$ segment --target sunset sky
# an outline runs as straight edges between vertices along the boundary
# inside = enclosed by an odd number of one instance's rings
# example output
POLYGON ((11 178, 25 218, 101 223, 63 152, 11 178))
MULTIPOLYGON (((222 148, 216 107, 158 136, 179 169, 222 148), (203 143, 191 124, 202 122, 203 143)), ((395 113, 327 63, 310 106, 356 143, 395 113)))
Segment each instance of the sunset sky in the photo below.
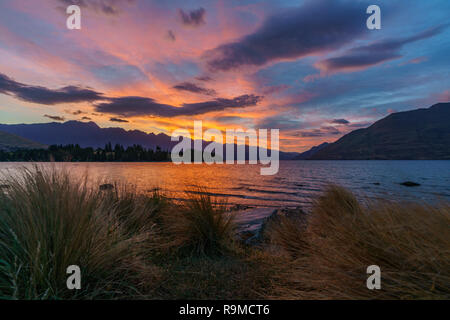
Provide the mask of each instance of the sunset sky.
POLYGON ((203 120, 204 128, 255 128, 280 129, 280 148, 285 151, 303 151, 324 141, 332 142, 348 132, 368 125, 392 112, 414 109, 450 100, 450 1, 346 1, 336 0, 292 1, 234 0, 206 1, 174 0, 157 1, 131 0, 1 0, 0 5, 0 123, 36 123, 73 120, 93 121, 102 127, 115 127, 170 134, 172 130, 182 127, 192 129, 194 120, 203 120), (66 29, 66 7, 71 4, 80 5, 82 12, 82 30, 66 29), (366 9, 371 3, 381 6, 382 30, 368 30, 366 26, 366 9))

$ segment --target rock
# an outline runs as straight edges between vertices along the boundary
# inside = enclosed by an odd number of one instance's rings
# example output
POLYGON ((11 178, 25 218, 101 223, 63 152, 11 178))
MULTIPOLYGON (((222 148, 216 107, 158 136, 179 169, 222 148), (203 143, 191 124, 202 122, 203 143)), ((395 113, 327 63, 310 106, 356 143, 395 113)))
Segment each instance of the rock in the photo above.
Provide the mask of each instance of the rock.
POLYGON ((114 185, 110 184, 103 184, 99 186, 99 188, 101 191, 112 190, 115 188, 114 185))
POLYGON ((269 208, 257 208, 249 209, 236 213, 235 220, 237 224, 237 236, 238 240, 248 245, 255 245, 260 244, 263 240, 263 235, 268 223, 275 220, 281 216, 291 217, 292 216, 303 218, 303 211, 298 207, 296 208, 283 208, 279 209, 269 208))
POLYGON ((231 211, 238 211, 247 210, 255 207, 245 205, 237 204, 236 204, 228 209, 231 211))
POLYGON ((247 244, 250 244, 257 241, 259 239, 260 233, 261 228, 265 220, 276 212, 277 210, 273 208, 265 208, 257 208, 247 209, 236 212, 233 213, 237 227, 237 239, 247 244))
POLYGON ((256 233, 251 231, 244 231, 238 234, 238 236, 239 240, 244 243, 247 244, 251 244, 255 239, 256 241, 256 233))
POLYGON ((282 217, 299 219, 299 220, 301 224, 306 226, 306 220, 307 216, 303 210, 299 207, 295 207, 297 208, 282 208, 278 210, 273 214, 266 219, 261 226, 260 231, 261 236, 260 240, 262 240, 262 237, 269 224, 276 221, 282 217))
POLYGON ((410 181, 406 181, 401 183, 400 184, 404 186, 411 187, 420 186, 421 184, 414 182, 410 181))

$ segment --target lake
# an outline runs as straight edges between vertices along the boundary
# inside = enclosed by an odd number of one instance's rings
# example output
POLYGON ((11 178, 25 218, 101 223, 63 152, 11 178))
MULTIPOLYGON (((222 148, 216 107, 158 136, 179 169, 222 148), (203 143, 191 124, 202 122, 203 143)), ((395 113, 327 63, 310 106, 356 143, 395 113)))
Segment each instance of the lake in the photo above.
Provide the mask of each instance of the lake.
MULTIPOLYGON (((51 163, 39 164, 48 167, 67 168, 70 172, 79 175, 89 172, 90 181, 109 183, 116 181, 135 185, 140 191, 149 192, 158 187, 168 198, 183 199, 187 196, 186 191, 191 192, 195 186, 204 187, 211 195, 226 199, 231 204, 271 207, 309 207, 312 199, 320 194, 323 189, 330 183, 341 185, 351 190, 360 198, 424 201, 435 201, 441 199, 450 200, 450 161, 280 161, 280 168, 278 174, 271 176, 260 176, 260 165, 208 165, 204 164, 176 165, 169 163, 51 163), (399 184, 405 181, 413 181, 421 184, 416 187, 406 187, 399 184)), ((0 171, 4 174, 8 172, 13 173, 18 169, 25 166, 30 167, 31 163, 0 163, 0 171)))

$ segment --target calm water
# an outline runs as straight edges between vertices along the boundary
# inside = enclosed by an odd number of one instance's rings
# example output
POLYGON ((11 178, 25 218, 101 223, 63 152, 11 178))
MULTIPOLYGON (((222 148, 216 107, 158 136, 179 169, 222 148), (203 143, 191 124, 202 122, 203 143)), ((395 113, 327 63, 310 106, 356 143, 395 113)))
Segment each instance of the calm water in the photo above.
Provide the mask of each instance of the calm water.
MULTIPOLYGON (((120 181, 134 185, 142 191, 149 192, 155 188, 160 188, 169 198, 182 199, 186 197, 185 191, 197 186, 203 186, 213 195, 226 198, 230 204, 240 204, 262 206, 299 206, 308 207, 312 198, 318 195, 328 183, 335 183, 351 189, 361 198, 380 198, 428 201, 439 199, 450 199, 450 161, 281 161, 279 173, 273 176, 260 176, 259 165, 175 165, 171 163, 72 163, 42 164, 47 166, 65 167, 75 174, 84 174, 87 170, 91 179, 100 179, 106 182, 120 181), (408 180, 422 184, 418 187, 406 187, 398 184, 408 180)), ((14 173, 19 168, 31 164, 19 163, 0 163, 0 172, 14 173)))

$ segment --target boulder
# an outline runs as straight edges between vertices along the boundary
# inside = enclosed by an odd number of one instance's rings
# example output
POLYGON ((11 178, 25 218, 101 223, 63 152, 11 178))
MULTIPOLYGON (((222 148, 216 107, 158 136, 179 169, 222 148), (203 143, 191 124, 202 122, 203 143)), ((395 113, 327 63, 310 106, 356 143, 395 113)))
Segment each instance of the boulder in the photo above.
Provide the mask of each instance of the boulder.
POLYGON ((230 207, 229 210, 230 211, 241 211, 250 209, 254 208, 254 207, 246 205, 239 204, 235 204, 235 205, 230 207))
POLYGON ((285 217, 295 216, 304 217, 303 211, 299 208, 282 208, 278 209, 270 208, 265 208, 253 208, 240 211, 235 214, 235 221, 237 225, 237 239, 242 242, 248 245, 255 245, 260 244, 263 240, 263 234, 268 224, 281 216, 287 216, 285 217))
POLYGON ((99 188, 101 191, 112 190, 115 188, 114 185, 110 184, 103 184, 99 186, 99 188))
POLYGON ((411 187, 420 186, 421 184, 414 182, 410 181, 406 181, 401 183, 400 184, 404 186, 411 187))

